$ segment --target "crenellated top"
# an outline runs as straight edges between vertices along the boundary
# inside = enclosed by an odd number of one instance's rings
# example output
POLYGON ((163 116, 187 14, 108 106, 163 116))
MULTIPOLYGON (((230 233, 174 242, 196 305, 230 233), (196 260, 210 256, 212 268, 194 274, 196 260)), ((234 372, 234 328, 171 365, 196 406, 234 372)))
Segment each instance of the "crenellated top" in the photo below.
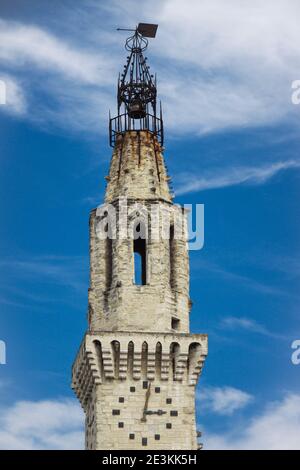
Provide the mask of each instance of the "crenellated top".
POLYGON ((179 383, 194 387, 202 370, 207 354, 207 335, 201 335, 167 334, 163 335, 147 333, 142 336, 138 333, 119 332, 115 334, 110 332, 103 332, 88 335, 84 338, 72 370, 72 387, 80 400, 82 407, 86 408, 94 386, 114 381, 136 381, 141 379, 142 371, 147 371, 144 379, 161 383, 166 382, 179 383))
POLYGON ((129 199, 154 200, 160 199, 170 203, 173 198, 169 186, 169 177, 167 174, 161 147, 155 135, 148 131, 144 130, 142 131, 128 131, 118 136, 116 142, 111 162, 109 176, 106 178, 108 183, 106 191, 105 202, 110 203, 121 197, 126 197, 129 199))

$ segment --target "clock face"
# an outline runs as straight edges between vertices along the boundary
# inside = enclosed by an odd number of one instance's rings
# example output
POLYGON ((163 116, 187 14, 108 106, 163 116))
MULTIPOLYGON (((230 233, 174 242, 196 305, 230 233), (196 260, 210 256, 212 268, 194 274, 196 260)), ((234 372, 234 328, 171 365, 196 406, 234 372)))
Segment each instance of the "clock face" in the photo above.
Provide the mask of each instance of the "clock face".
POLYGON ((112 409, 112 414, 113 428, 128 440, 128 448, 133 447, 152 446, 155 440, 157 445, 160 440, 162 445, 167 433, 174 428, 174 421, 178 415, 178 410, 174 408, 174 398, 170 397, 168 389, 157 384, 147 381, 138 382, 131 385, 127 388, 124 382, 122 386, 123 395, 118 396, 114 401, 116 407, 112 409))

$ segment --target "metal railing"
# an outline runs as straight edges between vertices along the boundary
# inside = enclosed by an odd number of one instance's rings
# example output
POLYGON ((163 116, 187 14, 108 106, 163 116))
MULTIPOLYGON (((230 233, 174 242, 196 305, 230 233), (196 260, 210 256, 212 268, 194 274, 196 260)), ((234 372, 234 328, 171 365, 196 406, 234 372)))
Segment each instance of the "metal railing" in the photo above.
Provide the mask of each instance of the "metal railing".
POLYGON ((125 132, 130 130, 134 131, 147 130, 154 134, 157 138, 160 144, 163 146, 163 120, 151 114, 146 113, 144 117, 139 119, 132 119, 127 113, 123 113, 109 120, 109 132, 110 146, 114 147, 117 137, 125 132))

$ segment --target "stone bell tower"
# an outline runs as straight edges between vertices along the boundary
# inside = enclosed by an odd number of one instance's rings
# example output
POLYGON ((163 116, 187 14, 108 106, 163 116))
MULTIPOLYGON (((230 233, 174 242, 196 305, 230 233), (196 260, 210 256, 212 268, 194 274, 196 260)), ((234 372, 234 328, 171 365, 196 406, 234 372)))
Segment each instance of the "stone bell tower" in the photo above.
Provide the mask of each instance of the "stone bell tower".
POLYGON ((189 262, 187 238, 186 215, 182 208, 174 204, 163 156, 163 129, 162 112, 157 117, 156 102, 156 81, 151 74, 143 53, 147 46, 147 37, 155 37, 157 25, 139 24, 125 44, 129 53, 124 70, 118 81, 118 115, 110 120, 110 143, 113 149, 104 205, 90 212, 90 278, 88 320, 88 330, 83 340, 73 367, 72 386, 86 414, 86 449, 120 450, 129 449, 198 449, 195 419, 195 387, 207 354, 207 336, 189 333, 189 314, 191 306, 189 295, 189 262))

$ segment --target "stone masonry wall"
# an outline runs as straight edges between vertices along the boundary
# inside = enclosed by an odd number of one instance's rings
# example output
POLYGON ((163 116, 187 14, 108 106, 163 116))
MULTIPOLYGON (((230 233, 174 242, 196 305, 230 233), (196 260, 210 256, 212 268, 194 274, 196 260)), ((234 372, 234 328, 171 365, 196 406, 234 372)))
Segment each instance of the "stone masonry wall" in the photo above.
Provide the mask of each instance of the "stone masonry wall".
MULTIPOLYGON (((146 285, 134 285, 134 261, 133 238, 129 236, 131 227, 137 218, 140 222, 143 218, 136 208, 136 201, 126 201, 127 211, 131 216, 128 222, 128 237, 120 240, 118 231, 108 251, 108 239, 100 239, 96 232, 98 216, 94 210, 91 214, 90 221, 90 264, 89 319, 91 330, 162 331, 173 331, 171 318, 179 320, 176 324, 177 331, 184 332, 189 332, 189 312, 190 308, 189 289, 189 266, 185 216, 182 213, 182 209, 177 206, 156 200, 150 201, 143 201, 149 215, 154 204, 161 215, 167 213, 166 219, 173 224, 179 220, 184 224, 184 230, 181 238, 176 238, 171 242, 163 237, 164 231, 164 216, 157 221, 159 239, 152 239, 152 233, 156 227, 152 227, 153 220, 147 220, 148 234, 146 241, 146 285)), ((119 206, 122 201, 116 201, 114 205, 116 209, 117 219, 121 210, 119 206)))
POLYGON ((107 181, 105 204, 90 213, 90 286, 88 296, 88 331, 83 340, 72 369, 72 386, 86 414, 86 449, 197 449, 195 417, 195 386, 202 370, 207 353, 207 335, 189 335, 189 315, 191 303, 189 296, 189 264, 186 215, 181 207, 174 205, 161 147, 154 135, 147 131, 128 131, 117 137, 107 181), (134 254, 142 255, 143 277, 140 286, 135 279, 136 263, 134 254), (148 233, 139 242, 139 248, 133 238, 134 231, 138 226, 148 233), (125 210, 128 217, 126 223, 120 221, 125 210), (148 217, 156 211, 160 217, 148 217), (103 235, 103 230, 110 234, 108 238, 103 235), (178 227, 184 228, 178 235, 178 227))
POLYGON ((156 138, 148 131, 128 131, 124 134, 119 136, 116 143, 112 157, 110 169, 107 179, 108 182, 106 191, 105 202, 111 202, 118 198, 123 196, 134 199, 156 199, 160 198, 170 202, 173 200, 169 189, 169 177, 166 170, 162 154, 162 149, 156 138))
POLYGON ((73 369, 73 387, 77 394, 86 413, 86 449, 197 449, 197 443, 194 410, 195 402, 195 386, 207 353, 207 336, 203 335, 146 334, 142 336, 137 333, 128 334, 119 332, 115 334, 109 333, 102 333, 95 335, 87 335, 82 345, 73 369))

